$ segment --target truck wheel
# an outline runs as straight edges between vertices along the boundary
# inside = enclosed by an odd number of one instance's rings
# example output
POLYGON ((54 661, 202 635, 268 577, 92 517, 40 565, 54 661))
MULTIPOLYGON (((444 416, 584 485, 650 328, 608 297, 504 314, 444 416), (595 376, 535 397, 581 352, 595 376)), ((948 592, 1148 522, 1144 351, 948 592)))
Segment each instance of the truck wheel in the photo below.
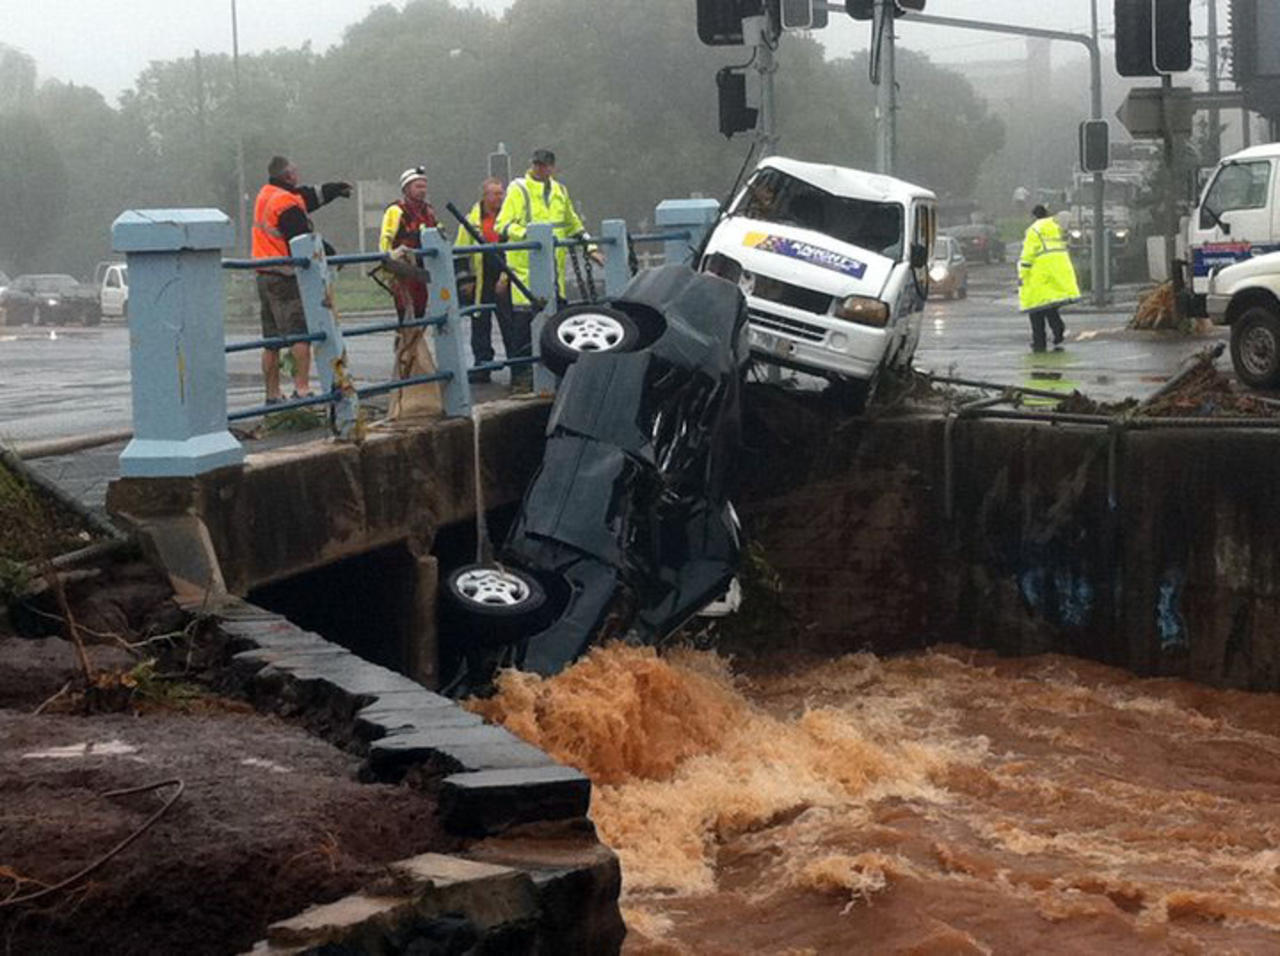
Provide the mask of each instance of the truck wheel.
POLYGON ((1243 383, 1252 388, 1270 388, 1280 385, 1280 316, 1266 307, 1253 307, 1244 311, 1233 323, 1230 343, 1233 368, 1243 383))
POLYGON ((639 346, 640 332, 634 319, 622 311, 599 305, 588 304, 569 307, 550 317, 544 326, 540 340, 540 354, 544 365, 558 376, 562 376, 581 354, 591 352, 630 352, 639 346))

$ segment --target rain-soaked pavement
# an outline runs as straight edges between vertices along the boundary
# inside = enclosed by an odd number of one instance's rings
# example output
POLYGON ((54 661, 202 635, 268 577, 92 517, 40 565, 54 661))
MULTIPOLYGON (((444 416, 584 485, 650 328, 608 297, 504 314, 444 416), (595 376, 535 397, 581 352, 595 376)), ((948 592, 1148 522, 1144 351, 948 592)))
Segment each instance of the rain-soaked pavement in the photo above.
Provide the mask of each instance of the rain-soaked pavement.
MULTIPOLYGON (((1066 311, 1068 336, 1065 350, 1037 356, 1030 354, 1028 321, 1017 310, 1014 272, 1011 264, 973 267, 967 300, 930 300, 925 312, 916 363, 919 369, 1000 383, 1081 390, 1093 398, 1106 401, 1147 394, 1170 376, 1187 356, 1224 336, 1220 330, 1206 336, 1187 336, 1125 330, 1134 308, 1134 290, 1123 291, 1114 306, 1099 311, 1081 304, 1066 311)), ((93 328, 0 328, 0 442, 21 443, 127 429, 130 425, 129 331, 117 321, 93 328)), ((119 445, 102 450, 38 462, 39 468, 70 484, 91 503, 99 504, 107 482, 114 476, 119 445)), ((348 339, 349 363, 359 385, 390 378, 392 345, 389 334, 348 339)), ((228 355, 230 408, 259 404, 261 393, 258 352, 228 355)), ((506 390, 497 383, 477 391, 480 400, 501 395, 506 390)), ((231 333, 231 338, 251 338, 256 330, 248 328, 231 333)))

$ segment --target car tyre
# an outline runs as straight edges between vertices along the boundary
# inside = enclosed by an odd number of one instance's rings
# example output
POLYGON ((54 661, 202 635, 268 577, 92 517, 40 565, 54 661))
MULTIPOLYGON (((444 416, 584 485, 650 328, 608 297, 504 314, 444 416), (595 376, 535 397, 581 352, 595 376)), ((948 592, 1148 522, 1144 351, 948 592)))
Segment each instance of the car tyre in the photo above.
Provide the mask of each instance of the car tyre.
POLYGON ((634 351, 639 346, 641 337, 639 327, 632 317, 614 308, 592 304, 581 304, 564 309, 552 316, 544 325, 540 339, 540 353, 543 364, 559 377, 584 353, 618 353, 634 351))
POLYGON ((961 299, 966 299, 968 290, 967 289, 967 281, 960 286, 957 292, 957 297, 961 299))
POLYGON ((547 602, 545 590, 534 577, 516 568, 495 564, 469 564, 456 569, 445 578, 445 592, 452 619, 453 631, 466 634, 467 642, 487 646, 497 646, 512 643, 541 629, 543 622, 543 609, 547 602))
POLYGON ((82 315, 82 324, 86 327, 91 327, 99 325, 103 319, 100 311, 94 308, 91 308, 84 311, 82 315))
POLYGON ((1230 344, 1232 361, 1235 372, 1242 382, 1252 388, 1273 388, 1280 384, 1280 315, 1268 308, 1257 306, 1245 310, 1233 323, 1230 344))

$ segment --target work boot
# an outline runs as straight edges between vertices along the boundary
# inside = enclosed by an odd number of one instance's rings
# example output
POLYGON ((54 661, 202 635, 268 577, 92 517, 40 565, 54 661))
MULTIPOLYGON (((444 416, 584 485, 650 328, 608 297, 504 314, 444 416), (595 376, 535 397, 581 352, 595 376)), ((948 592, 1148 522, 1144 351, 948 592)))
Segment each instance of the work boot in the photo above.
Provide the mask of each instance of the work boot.
POLYGON ((473 384, 483 383, 487 383, 491 381, 491 371, 487 370, 473 370, 468 372, 468 381, 473 384))

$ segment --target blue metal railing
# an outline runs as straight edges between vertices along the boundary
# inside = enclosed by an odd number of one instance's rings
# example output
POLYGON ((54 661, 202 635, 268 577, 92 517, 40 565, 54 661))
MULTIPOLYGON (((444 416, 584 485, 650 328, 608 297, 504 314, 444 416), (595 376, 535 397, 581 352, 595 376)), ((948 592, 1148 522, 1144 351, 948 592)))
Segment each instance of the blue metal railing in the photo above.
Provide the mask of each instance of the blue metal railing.
MULTIPOLYGON (((340 349, 341 338, 430 327, 439 335, 460 333, 456 327, 462 318, 497 312, 495 304, 458 305, 451 295, 443 313, 404 321, 373 322, 339 330, 330 314, 327 321, 308 317, 309 332, 228 342, 225 347, 227 354, 258 349, 279 349, 301 342, 330 345, 340 349), (332 324, 333 332, 325 331, 332 324)), ((233 411, 227 420, 236 421, 280 411, 339 402, 353 393, 361 399, 421 384, 441 381, 446 389, 459 388, 466 394, 452 404, 470 406, 467 372, 488 372, 537 364, 538 354, 482 362, 465 369, 455 369, 442 362, 440 371, 347 390, 347 396, 337 386, 322 394, 233 411)), ((624 225, 614 227, 609 234, 551 239, 553 249, 593 248, 607 255, 627 255, 631 245, 694 240, 696 234, 690 229, 675 229, 627 236, 624 225)), ((323 256, 317 239, 316 256, 293 255, 268 259, 223 259, 223 269, 250 270, 276 266, 293 266, 301 284, 313 281, 307 274, 318 261, 326 273, 329 266, 386 262, 388 254, 377 252, 323 256)), ((453 260, 483 253, 521 251, 546 254, 541 240, 527 239, 519 241, 426 247, 413 251, 419 261, 448 259, 449 279, 454 286, 453 260)), ((616 270, 612 290, 606 274, 606 291, 619 292, 616 270)), ((442 276, 427 281, 430 289, 443 286, 442 276)), ((536 354, 539 336, 530 336, 536 354)), ((550 312, 540 299, 544 315, 550 312)), ((551 289, 556 288, 553 274, 551 289)))

